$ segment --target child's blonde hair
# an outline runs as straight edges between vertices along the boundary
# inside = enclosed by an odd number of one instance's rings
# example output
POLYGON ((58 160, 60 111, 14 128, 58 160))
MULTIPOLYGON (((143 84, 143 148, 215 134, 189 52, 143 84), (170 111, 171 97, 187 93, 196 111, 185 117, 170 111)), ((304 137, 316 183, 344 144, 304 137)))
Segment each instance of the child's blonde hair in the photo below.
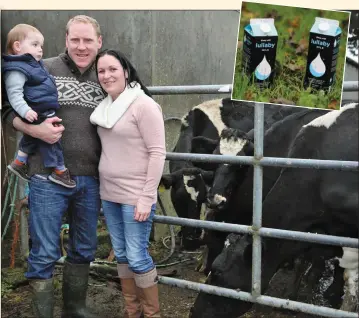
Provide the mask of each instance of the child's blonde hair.
POLYGON ((41 32, 36 28, 30 25, 26 24, 18 24, 10 30, 7 36, 6 49, 6 53, 9 54, 15 54, 13 47, 14 42, 18 41, 22 41, 27 37, 30 32, 36 32, 41 34, 41 32))

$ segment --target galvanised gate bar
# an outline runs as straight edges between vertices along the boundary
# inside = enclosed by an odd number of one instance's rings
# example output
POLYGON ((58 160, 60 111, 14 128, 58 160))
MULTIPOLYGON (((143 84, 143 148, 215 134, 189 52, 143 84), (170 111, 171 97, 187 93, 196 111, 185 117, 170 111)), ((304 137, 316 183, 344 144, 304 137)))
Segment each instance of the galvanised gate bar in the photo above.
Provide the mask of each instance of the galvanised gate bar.
MULTIPOLYGON (((153 220, 158 223, 189 226, 236 233, 248 233, 253 235, 252 286, 251 293, 172 278, 159 276, 160 283, 212 294, 279 308, 283 308, 301 312, 329 317, 354 318, 359 317, 357 313, 350 312, 267 296, 260 294, 261 288, 261 236, 267 237, 301 241, 346 247, 359 248, 359 239, 309 233, 262 227, 262 192, 263 166, 274 166, 281 167, 326 169, 348 171, 359 171, 359 162, 351 161, 316 160, 307 159, 263 157, 263 142, 264 132, 263 128, 264 108, 263 103, 255 103, 255 111, 254 126, 255 130, 254 141, 254 156, 238 156, 177 153, 167 152, 166 160, 181 160, 199 162, 242 164, 254 165, 253 210, 253 219, 252 226, 189 219, 156 215, 153 220)), ((148 87, 149 91, 154 95, 191 94, 227 94, 231 92, 233 85, 203 85, 181 86, 166 86, 148 87)), ((21 219, 21 248, 24 255, 28 249, 26 217, 22 208, 21 219)), ((352 81, 343 83, 343 91, 359 91, 359 82, 352 81)), ((24 188, 23 183, 20 179, 20 197, 24 197, 24 188)))

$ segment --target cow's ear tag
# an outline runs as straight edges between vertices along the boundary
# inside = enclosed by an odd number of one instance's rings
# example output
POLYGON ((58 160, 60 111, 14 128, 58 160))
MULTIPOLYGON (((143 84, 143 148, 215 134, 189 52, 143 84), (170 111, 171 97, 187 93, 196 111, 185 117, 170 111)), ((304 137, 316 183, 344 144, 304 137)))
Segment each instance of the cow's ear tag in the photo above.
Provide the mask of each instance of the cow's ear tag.
POLYGON ((158 189, 160 193, 166 192, 164 191, 166 190, 163 184, 160 184, 158 189))

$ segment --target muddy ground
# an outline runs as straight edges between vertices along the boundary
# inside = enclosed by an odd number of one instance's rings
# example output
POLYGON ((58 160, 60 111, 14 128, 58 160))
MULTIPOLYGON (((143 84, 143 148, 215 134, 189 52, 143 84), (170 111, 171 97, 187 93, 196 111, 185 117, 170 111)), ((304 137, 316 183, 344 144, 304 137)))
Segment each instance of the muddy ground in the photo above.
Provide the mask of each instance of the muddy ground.
MULTIPOLYGON (((28 318, 32 317, 30 305, 30 291, 28 283, 24 277, 25 265, 19 258, 19 253, 17 249, 16 269, 9 269, 10 259, 11 237, 2 243, 2 285, 1 318, 28 318)), ((122 317, 124 308, 119 281, 115 276, 92 270, 89 282, 88 304, 99 317, 113 318, 122 317)), ((194 291, 160 284, 159 288, 162 318, 187 317, 198 293, 194 291)), ((181 251, 177 247, 173 257, 166 263, 170 263, 191 258, 193 260, 172 266, 158 268, 159 274, 197 282, 204 282, 205 278, 204 274, 194 271, 200 250, 195 253, 188 253, 181 251)), ((250 318, 259 317, 273 317, 277 318, 292 317, 302 318, 319 317, 310 315, 281 310, 277 310, 264 306, 255 306, 253 310, 242 317, 250 318)), ((267 294, 285 298, 288 293, 288 287, 292 284, 293 274, 291 270, 286 269, 280 271, 275 277, 267 294)), ((56 299, 55 310, 55 318, 60 318, 61 306, 62 266, 58 265, 55 271, 55 295, 56 299)), ((102 225, 99 230, 99 248, 96 256, 101 259, 106 259, 110 251, 110 243, 102 225)), ((168 255, 169 251, 163 244, 162 239, 151 243, 150 251, 156 262, 168 255)), ((306 286, 302 285, 299 301, 307 301, 309 297, 305 290, 306 286)))

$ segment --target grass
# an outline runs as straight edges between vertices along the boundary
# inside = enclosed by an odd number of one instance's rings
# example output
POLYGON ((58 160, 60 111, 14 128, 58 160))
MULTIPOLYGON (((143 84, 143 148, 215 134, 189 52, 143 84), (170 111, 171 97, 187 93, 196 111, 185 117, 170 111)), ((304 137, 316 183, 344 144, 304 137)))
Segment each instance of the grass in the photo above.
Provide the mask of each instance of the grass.
POLYGON ((349 13, 323 10, 308 9, 246 2, 242 2, 242 6, 235 69, 232 99, 246 100, 320 108, 335 109, 340 109, 341 92, 344 71, 347 36, 347 28, 349 20, 349 13), (342 32, 336 70, 336 81, 330 92, 326 93, 323 90, 317 91, 310 88, 304 89, 303 84, 306 68, 309 36, 310 30, 315 20, 315 17, 323 17, 331 19, 339 20, 340 25, 342 32), (278 44, 276 57, 277 73, 271 86, 266 89, 260 89, 253 83, 253 79, 242 73, 242 44, 244 33, 244 27, 249 23, 251 18, 274 18, 276 27, 278 34, 278 44))

